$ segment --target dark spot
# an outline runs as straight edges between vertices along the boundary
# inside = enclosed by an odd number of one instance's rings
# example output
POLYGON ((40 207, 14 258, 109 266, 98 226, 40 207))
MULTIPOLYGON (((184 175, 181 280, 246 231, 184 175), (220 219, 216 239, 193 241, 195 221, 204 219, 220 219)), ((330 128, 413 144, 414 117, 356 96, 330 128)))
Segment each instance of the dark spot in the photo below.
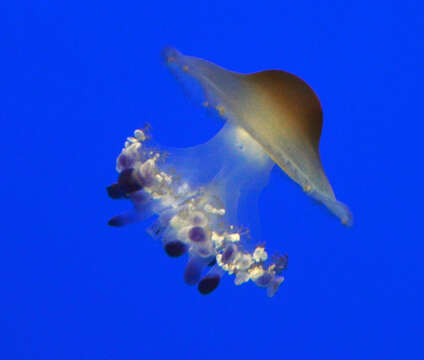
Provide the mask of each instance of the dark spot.
POLYGON ((167 242, 164 248, 168 256, 173 257, 179 257, 186 253, 187 249, 186 245, 180 241, 169 241, 171 242, 167 242))
POLYGON ((199 282, 198 286, 198 290, 201 294, 205 295, 210 293, 215 290, 218 286, 220 281, 220 277, 216 275, 212 275, 214 276, 206 276, 199 282))
POLYGON ((225 264, 231 261, 234 253, 234 246, 230 245, 225 249, 225 250, 223 254, 222 255, 222 262, 225 264))
POLYGON ((125 192, 119 184, 115 183, 107 187, 106 189, 109 197, 113 199, 121 199, 125 197, 125 192))
POLYGON ((188 234, 191 241, 192 240, 194 242, 201 242, 205 241, 206 237, 206 236, 205 232, 203 228, 198 226, 195 226, 190 229, 188 234))
POLYGON ((216 257, 215 257, 209 262, 208 266, 211 267, 215 265, 216 263, 216 257))
POLYGON ((121 172, 118 178, 118 183, 121 188, 125 193, 129 194, 137 191, 142 189, 142 185, 138 182, 134 174, 134 169, 130 168, 126 169, 121 172))
POLYGON ((116 217, 112 217, 108 222, 108 225, 115 227, 121 227, 127 224, 127 223, 124 218, 123 218, 120 216, 114 216, 116 217))

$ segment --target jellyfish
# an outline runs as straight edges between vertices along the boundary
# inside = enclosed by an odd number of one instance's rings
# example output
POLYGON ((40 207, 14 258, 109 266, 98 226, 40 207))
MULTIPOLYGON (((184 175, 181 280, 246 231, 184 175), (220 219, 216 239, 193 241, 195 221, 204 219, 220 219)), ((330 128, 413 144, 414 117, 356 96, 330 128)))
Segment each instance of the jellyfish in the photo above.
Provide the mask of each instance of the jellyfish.
POLYGON ((256 221, 246 209, 255 208, 260 191, 266 186, 271 169, 277 165, 312 198, 322 204, 345 225, 352 225, 352 215, 347 206, 337 200, 320 161, 319 144, 323 119, 320 101, 312 89, 300 78, 285 71, 273 70, 242 74, 230 71, 203 59, 184 55, 170 46, 163 51, 164 63, 196 101, 224 120, 224 124, 217 134, 205 143, 187 148, 168 149, 153 143, 150 127, 135 130, 134 134, 126 139, 124 146, 116 161, 118 180, 106 189, 111 199, 129 199, 132 204, 132 210, 109 219, 109 225, 118 227, 156 217, 146 232, 160 241, 165 252, 171 257, 187 256, 183 282, 196 287, 201 294, 209 294, 217 288, 224 274, 233 275, 236 286, 249 282, 266 289, 271 298, 283 282, 288 262, 288 254, 276 254, 269 256, 264 243, 255 237, 255 230, 249 224, 256 221))

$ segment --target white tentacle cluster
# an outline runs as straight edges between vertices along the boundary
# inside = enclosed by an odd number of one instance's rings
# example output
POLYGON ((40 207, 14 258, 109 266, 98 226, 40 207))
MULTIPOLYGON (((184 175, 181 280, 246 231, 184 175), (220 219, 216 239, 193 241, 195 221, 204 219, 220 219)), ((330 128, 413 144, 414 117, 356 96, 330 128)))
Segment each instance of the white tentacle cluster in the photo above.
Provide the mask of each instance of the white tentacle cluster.
POLYGON ((198 284, 199 292, 207 294, 215 289, 223 273, 234 274, 236 286, 252 280, 256 285, 267 288, 268 296, 273 296, 284 279, 281 274, 287 264, 287 256, 278 256, 270 260, 263 244, 256 245, 249 251, 246 244, 251 243, 249 231, 228 222, 227 209, 215 182, 212 186, 195 186, 178 173, 178 169, 169 166, 168 161, 173 155, 155 149, 148 144, 149 137, 145 130, 137 129, 132 137, 128 138, 116 162, 116 169, 120 174, 117 182, 107 189, 112 198, 129 198, 135 207, 131 214, 123 214, 112 219, 110 224, 119 226, 146 218, 143 214, 158 215, 158 220, 147 230, 151 235, 161 240, 165 249, 170 256, 179 256, 187 252, 189 259, 184 277, 188 284, 198 284))

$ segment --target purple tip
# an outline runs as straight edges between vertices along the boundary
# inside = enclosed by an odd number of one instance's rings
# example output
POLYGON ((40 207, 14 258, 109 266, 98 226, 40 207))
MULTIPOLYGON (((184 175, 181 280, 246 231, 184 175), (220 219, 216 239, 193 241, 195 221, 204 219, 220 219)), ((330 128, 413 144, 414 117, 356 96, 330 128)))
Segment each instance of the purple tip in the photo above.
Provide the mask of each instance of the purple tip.
POLYGON ((187 249, 186 245, 180 241, 176 240, 177 241, 171 241, 166 243, 164 248, 168 256, 173 257, 179 257, 186 253, 187 249))
POLYGON ((220 282, 220 276, 216 275, 212 275, 214 276, 206 276, 199 282, 198 286, 198 290, 201 294, 205 295, 209 294, 215 290, 218 286, 220 282))
POLYGON ((125 190, 124 192, 120 185, 115 183, 107 187, 106 189, 109 197, 113 199, 121 199, 125 197, 125 190))
POLYGON ((194 242, 201 242, 205 241, 206 237, 205 231, 204 231, 203 227, 197 226, 190 228, 188 235, 191 241, 192 240, 194 242))
POLYGON ((142 186, 139 184, 134 175, 134 169, 130 168, 126 169, 121 172, 118 179, 118 183, 122 190, 123 191, 128 194, 135 192, 142 189, 142 186))
POLYGON ((233 258, 235 247, 232 245, 230 245, 226 247, 224 252, 222 255, 222 262, 225 264, 229 263, 233 258))
POLYGON ((109 227, 110 226, 117 227, 121 227, 126 225, 128 223, 120 216, 114 216, 116 217, 112 217, 108 222, 109 227))
POLYGON ((128 212, 126 212, 119 215, 113 217, 109 220, 108 225, 115 227, 120 227, 131 224, 135 223, 141 220, 139 213, 132 211, 128 212))

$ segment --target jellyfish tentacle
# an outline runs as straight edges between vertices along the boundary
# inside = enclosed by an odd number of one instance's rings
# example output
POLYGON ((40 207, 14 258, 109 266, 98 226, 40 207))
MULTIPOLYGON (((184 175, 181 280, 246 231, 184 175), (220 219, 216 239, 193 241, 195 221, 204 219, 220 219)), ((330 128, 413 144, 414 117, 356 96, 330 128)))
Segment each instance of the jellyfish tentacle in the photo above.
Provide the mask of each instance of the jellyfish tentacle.
POLYGON ((225 272, 235 275, 235 283, 239 285, 250 280, 262 287, 272 288, 274 294, 280 283, 280 270, 275 262, 269 261, 263 245, 252 246, 250 230, 237 224, 240 212, 238 208, 239 195, 249 189, 259 191, 265 185, 273 164, 265 154, 244 134, 240 135, 240 129, 231 124, 226 124, 216 136, 207 143, 188 149, 186 155, 180 150, 174 158, 173 152, 153 150, 146 139, 132 140, 124 147, 117 159, 118 183, 124 186, 125 197, 133 203, 134 211, 112 218, 110 225, 121 226, 143 220, 150 215, 157 214, 158 218, 147 230, 151 236, 162 241, 165 252, 171 257, 179 257, 187 253, 189 257, 184 274, 185 283, 198 286, 200 294, 209 294, 215 290, 225 272), (216 159, 215 175, 211 172, 205 176, 180 176, 186 171, 187 163, 181 160, 191 156, 199 160, 199 169, 209 171, 207 160, 216 147, 223 149, 216 159), (270 279, 266 285, 256 279, 260 276, 265 276, 270 279), (212 268, 202 277, 208 266, 212 268), (256 155, 252 157, 248 151, 253 151, 256 155), (126 193, 134 189, 139 189, 134 192, 126 193))
POLYGON ((209 294, 215 290, 218 286, 221 280, 221 279, 225 273, 223 269, 217 265, 214 265, 204 277, 199 281, 198 285, 198 289, 199 293, 205 295, 209 294))

